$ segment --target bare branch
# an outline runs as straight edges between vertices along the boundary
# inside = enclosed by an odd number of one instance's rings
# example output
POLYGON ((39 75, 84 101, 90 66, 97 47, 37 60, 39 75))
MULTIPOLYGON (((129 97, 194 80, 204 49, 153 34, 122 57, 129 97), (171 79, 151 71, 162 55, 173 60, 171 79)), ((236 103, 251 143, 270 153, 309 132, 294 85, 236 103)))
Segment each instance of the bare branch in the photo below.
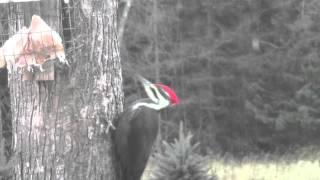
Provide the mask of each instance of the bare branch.
POLYGON ((121 44, 123 36, 125 26, 128 16, 128 14, 130 10, 132 4, 132 0, 127 0, 127 3, 126 1, 125 5, 122 15, 120 19, 120 22, 118 28, 118 38, 119 44, 121 47, 121 44))

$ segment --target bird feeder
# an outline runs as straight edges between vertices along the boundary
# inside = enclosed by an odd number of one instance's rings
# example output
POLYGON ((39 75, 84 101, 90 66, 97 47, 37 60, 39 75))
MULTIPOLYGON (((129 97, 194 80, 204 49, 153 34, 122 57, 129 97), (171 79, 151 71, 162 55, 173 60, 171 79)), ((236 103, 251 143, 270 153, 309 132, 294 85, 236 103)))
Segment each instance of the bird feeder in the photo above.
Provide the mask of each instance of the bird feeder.
POLYGON ((15 66, 23 70, 23 80, 32 80, 45 81, 54 80, 54 61, 58 60, 62 63, 68 64, 65 57, 64 47, 60 35, 49 26, 40 16, 34 15, 33 14, 31 22, 29 27, 23 27, 15 34, 8 39, 1 48, 0 54, 1 59, 6 61, 7 67, 10 73, 15 66))

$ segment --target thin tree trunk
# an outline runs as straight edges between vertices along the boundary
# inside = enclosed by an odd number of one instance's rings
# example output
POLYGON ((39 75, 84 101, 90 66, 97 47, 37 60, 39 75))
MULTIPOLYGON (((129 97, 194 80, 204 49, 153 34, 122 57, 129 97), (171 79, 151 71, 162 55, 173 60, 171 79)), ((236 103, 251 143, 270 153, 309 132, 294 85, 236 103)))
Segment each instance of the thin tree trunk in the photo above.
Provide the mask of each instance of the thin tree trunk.
MULTIPOLYGON (((160 82, 160 63, 159 59, 158 36, 158 2, 157 0, 153 0, 153 24, 154 42, 154 49, 155 67, 155 76, 156 82, 160 82)), ((162 135, 162 117, 160 113, 158 115, 158 133, 156 143, 156 149, 159 150, 160 150, 162 135)))
POLYGON ((119 24, 117 29, 118 33, 118 41, 120 45, 119 45, 120 47, 123 39, 124 31, 127 21, 129 12, 131 8, 132 4, 132 1, 134 0, 126 0, 125 5, 123 9, 122 13, 120 17, 119 24))
MULTIPOLYGON (((16 179, 83 179, 87 180, 94 179, 101 179, 116 180, 113 155, 113 147, 110 136, 114 117, 122 110, 123 100, 121 66, 116 35, 116 16, 117 0, 99 0, 89 1, 85 4, 80 4, 85 0, 79 1, 74 0, 75 14, 74 44, 69 47, 77 47, 68 51, 67 56, 71 67, 64 67, 56 66, 55 74, 55 81, 36 82, 32 81, 22 81, 21 75, 15 74, 10 76, 10 83, 12 106, 16 138, 16 149, 18 161, 15 173, 16 179)), ((60 21, 57 8, 60 7, 60 1, 42 0, 39 5, 39 14, 55 31, 62 32, 60 21)), ((28 18, 24 17, 25 21, 30 22, 28 18)))

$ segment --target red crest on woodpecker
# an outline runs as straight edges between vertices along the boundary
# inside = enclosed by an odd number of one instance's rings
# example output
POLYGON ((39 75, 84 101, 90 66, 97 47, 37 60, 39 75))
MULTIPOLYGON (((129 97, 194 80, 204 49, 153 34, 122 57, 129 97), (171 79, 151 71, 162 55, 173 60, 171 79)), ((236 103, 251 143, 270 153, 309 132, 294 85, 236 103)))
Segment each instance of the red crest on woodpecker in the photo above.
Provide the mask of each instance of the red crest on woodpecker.
POLYGON ((159 87, 167 93, 170 99, 170 103, 174 105, 178 105, 180 103, 180 99, 179 98, 176 94, 170 87, 163 84, 154 84, 158 87, 159 87))

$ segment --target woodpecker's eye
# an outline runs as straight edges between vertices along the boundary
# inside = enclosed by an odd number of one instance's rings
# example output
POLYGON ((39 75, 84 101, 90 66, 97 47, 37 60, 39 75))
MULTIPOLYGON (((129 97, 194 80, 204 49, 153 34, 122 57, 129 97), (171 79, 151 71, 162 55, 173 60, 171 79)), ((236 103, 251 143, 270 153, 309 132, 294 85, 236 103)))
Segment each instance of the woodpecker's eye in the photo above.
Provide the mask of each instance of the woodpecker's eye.
POLYGON ((169 99, 170 97, 168 93, 161 88, 158 88, 161 90, 159 91, 160 93, 165 99, 169 99))

